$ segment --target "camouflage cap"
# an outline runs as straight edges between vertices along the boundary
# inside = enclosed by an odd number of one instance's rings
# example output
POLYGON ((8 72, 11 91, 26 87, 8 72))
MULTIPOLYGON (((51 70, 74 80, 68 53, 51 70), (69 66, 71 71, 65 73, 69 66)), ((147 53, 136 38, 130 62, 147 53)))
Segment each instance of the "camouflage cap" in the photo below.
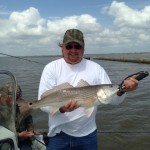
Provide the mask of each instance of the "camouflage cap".
POLYGON ((83 48, 84 46, 84 39, 83 34, 80 30, 76 29, 70 29, 66 31, 63 39, 63 44, 67 44, 71 42, 75 42, 79 43, 83 48))

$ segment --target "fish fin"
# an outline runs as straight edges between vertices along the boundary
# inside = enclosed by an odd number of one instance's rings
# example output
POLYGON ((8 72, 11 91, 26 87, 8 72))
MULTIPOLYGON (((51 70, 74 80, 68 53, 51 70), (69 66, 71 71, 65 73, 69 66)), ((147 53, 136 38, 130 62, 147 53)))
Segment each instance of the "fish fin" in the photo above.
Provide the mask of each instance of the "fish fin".
POLYGON ((80 87, 89 86, 89 83, 82 79, 77 83, 77 86, 75 87, 80 87))
POLYGON ((88 107, 90 108, 85 108, 85 113, 87 117, 90 117, 93 111, 94 111, 94 107, 88 107))
POLYGON ((52 113, 51 111, 51 115, 54 115, 58 113, 59 112, 59 108, 55 109, 52 113))
POLYGON ((50 107, 50 113, 49 114, 53 116, 54 115, 58 113, 59 112, 59 108, 55 107, 50 107))
POLYGON ((49 95, 50 94, 60 90, 69 88, 73 88, 73 86, 68 83, 64 83, 62 84, 61 84, 57 86, 56 86, 52 89, 50 89, 45 92, 41 95, 41 98, 43 98, 49 95))
POLYGON ((55 87, 54 88, 55 92, 56 91, 64 89, 73 88, 72 84, 71 86, 68 82, 61 84, 55 87))

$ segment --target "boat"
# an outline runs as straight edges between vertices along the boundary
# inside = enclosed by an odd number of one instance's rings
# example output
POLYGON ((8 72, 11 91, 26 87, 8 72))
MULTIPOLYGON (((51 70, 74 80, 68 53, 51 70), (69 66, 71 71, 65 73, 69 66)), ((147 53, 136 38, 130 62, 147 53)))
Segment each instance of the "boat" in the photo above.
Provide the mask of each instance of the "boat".
MULTIPOLYGON (((0 70, 0 86, 3 85, 6 81, 6 83, 11 82, 13 83, 13 87, 12 94, 13 101, 12 101, 11 105, 8 106, 4 105, 0 105, 0 141, 0 150, 19 150, 18 143, 17 133, 16 130, 15 126, 16 106, 16 94, 17 82, 15 76, 10 72, 6 70, 0 70)), ((45 144, 43 140, 43 136, 42 134, 40 135, 34 135, 33 137, 32 150, 46 150, 46 148, 45 144)))
MULTIPOLYGON (((17 84, 16 80, 14 76, 11 72, 3 70, 0 70, 0 86, 2 81, 3 83, 5 78, 7 80, 6 83, 10 82, 10 80, 13 84, 12 95, 13 100, 12 104, 8 107, 4 105, 0 105, 0 150, 19 150, 18 146, 18 142, 17 137, 15 125, 15 119, 16 113, 15 115, 16 105, 16 94, 17 84), (3 76, 7 76, 6 78, 3 76), (9 77, 10 79, 8 79, 9 77)), ((42 135, 37 135, 33 136, 33 141, 32 150, 46 150, 46 147, 43 140, 43 135, 41 134, 42 135)), ((126 79, 134 75, 137 75, 136 79, 140 81, 142 79, 149 75, 150 74, 146 71, 141 71, 137 73, 131 75, 126 78, 124 79, 126 79)), ((120 85, 121 89, 123 81, 120 85)))

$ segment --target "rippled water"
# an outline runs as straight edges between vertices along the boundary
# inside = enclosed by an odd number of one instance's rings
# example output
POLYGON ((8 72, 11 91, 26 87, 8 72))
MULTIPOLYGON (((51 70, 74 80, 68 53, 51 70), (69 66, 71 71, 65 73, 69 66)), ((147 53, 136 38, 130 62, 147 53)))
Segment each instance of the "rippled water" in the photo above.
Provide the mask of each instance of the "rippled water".
MULTIPOLYGON (((128 93, 125 101, 121 104, 117 106, 107 105, 99 106, 97 116, 96 115, 98 129, 99 149, 102 150, 150 150, 150 85, 150 76, 140 81, 138 89, 136 91, 128 93)), ((11 58, 0 58, 1 70, 8 70, 12 72, 15 76, 17 80, 17 82, 21 85, 23 93, 23 98, 28 99, 37 100, 38 86, 40 79, 41 74, 44 67, 45 66, 41 64, 46 64, 51 61, 57 58, 54 57, 32 57, 26 58, 40 63, 36 63, 19 59, 11 58)), ((150 66, 147 64, 139 64, 133 63, 115 62, 109 61, 93 60, 95 61, 105 68, 113 84, 117 84, 121 83, 122 79, 131 74, 142 70, 150 72, 150 66)), ((47 114, 43 113, 42 111, 38 110, 33 113, 35 126, 37 128, 46 131, 47 129, 47 114)))

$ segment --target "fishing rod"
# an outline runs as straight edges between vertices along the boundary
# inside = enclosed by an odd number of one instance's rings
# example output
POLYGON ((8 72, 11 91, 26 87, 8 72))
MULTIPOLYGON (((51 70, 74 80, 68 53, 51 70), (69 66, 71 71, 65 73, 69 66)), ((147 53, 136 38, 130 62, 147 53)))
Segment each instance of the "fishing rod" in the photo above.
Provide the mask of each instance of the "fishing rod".
POLYGON ((100 134, 101 133, 112 134, 117 133, 126 134, 130 134, 143 133, 150 133, 150 131, 146 131, 142 132, 143 131, 139 132, 141 131, 130 131, 132 132, 126 131, 98 131, 96 132, 100 134))
MULTIPOLYGON (((136 133, 141 134, 142 133, 143 134, 150 133, 150 131, 146 132, 134 131, 135 132, 123 131, 97 131, 98 134, 116 134, 114 133, 119 134, 138 134, 136 133)), ((43 142, 41 141, 37 138, 35 137, 37 136, 32 136, 32 139, 37 141, 43 145, 46 146, 46 139, 48 138, 46 132, 39 134, 36 135, 43 135, 43 142)))
POLYGON ((37 141, 43 145, 46 146, 46 144, 38 139, 34 136, 32 136, 32 140, 36 140, 37 141))
MULTIPOLYGON (((36 140, 37 141, 43 145, 46 146, 47 142, 48 144, 48 139, 47 132, 39 132, 41 133, 36 133, 32 136, 32 140, 36 140), (38 135, 36 136, 42 135, 42 140, 44 141, 42 141, 35 136, 38 135)), ((33 132, 34 132, 34 131, 33 130, 33 132)))
POLYGON ((128 79, 133 76, 135 75, 136 76, 135 79, 139 81, 148 76, 150 74, 146 71, 139 71, 139 72, 132 74, 128 76, 123 80, 119 86, 119 91, 121 95, 125 93, 126 91, 125 92, 124 80, 128 79))
POLYGON ((20 57, 7 54, 2 53, 0 52, 1 55, 7 56, 15 58, 20 59, 31 62, 36 63, 41 65, 45 65, 45 64, 35 61, 28 59, 20 57))

